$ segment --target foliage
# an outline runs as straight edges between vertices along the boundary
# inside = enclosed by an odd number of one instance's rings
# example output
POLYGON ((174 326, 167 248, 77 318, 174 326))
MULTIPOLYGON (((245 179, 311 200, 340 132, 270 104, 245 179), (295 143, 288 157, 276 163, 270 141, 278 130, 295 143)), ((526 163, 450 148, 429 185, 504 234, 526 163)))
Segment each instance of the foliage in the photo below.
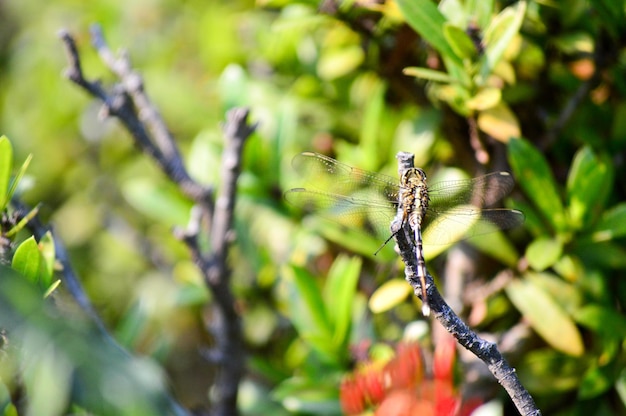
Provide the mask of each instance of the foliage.
MULTIPOLYGON (((624 81, 624 2, 603 0, 538 1, 402 0, 382 2, 238 1, 139 1, 43 2, 24 0, 0 4, 0 132, 12 137, 14 149, 0 139, 0 207, 5 208, 18 183, 33 181, 19 196, 33 205, 43 202, 39 215, 55 224, 56 235, 67 244, 74 267, 114 337, 131 351, 157 359, 167 371, 178 400, 189 407, 205 403, 213 372, 196 352, 208 342, 199 317, 209 297, 185 247, 171 236, 171 227, 188 221, 190 204, 133 145, 116 123, 96 119, 97 105, 59 76, 65 64, 60 44, 53 34, 64 25, 78 35, 86 72, 109 80, 88 45, 87 26, 98 20, 113 47, 125 47, 145 78, 146 86, 179 141, 191 173, 208 184, 217 183, 221 146, 220 120, 230 107, 248 105, 261 128, 247 145, 236 210, 236 235, 230 260, 248 349, 250 374, 239 394, 242 412, 329 414, 340 410, 339 387, 352 362, 350 347, 364 341, 396 344, 419 316, 419 304, 401 284, 402 266, 390 247, 373 257, 378 241, 362 233, 297 212, 280 198, 283 191, 300 184, 289 162, 301 150, 314 150, 361 168, 396 176, 395 152, 411 151, 432 180, 472 176, 509 166, 520 186, 506 203, 527 215, 523 230, 468 241, 475 275, 464 296, 453 293, 450 272, 454 255, 430 254, 428 267, 451 304, 478 330, 515 345, 508 355, 545 414, 619 414, 626 404, 625 337, 625 189, 626 105, 624 81), (28 178, 11 164, 33 153, 28 178), (520 326, 532 330, 526 339, 515 338, 520 326)), ((16 234, 15 265, 41 294, 54 283, 51 239, 35 242, 22 232, 16 234)), ((41 371, 67 373, 72 367, 71 345, 52 342, 54 353, 64 358, 55 367, 41 364, 41 371)), ((509 400, 499 393, 496 398, 509 410, 509 400)), ((63 397, 64 378, 54 380, 63 397)), ((428 355, 429 332, 425 334, 423 351, 428 355)), ((70 336, 89 330, 67 329, 70 336)))

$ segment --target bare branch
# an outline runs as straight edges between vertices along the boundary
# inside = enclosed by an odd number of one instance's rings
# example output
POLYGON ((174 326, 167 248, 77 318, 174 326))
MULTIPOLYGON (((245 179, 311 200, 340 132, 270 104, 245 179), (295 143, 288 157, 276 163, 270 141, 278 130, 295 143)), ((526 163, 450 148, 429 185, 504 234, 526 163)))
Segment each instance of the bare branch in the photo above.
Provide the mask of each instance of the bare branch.
POLYGON ((104 114, 117 117, 131 134, 139 148, 153 159, 173 182, 177 183, 183 192, 193 200, 212 200, 212 189, 201 186, 191 179, 184 166, 174 140, 158 113, 143 90, 143 82, 140 75, 131 70, 128 60, 123 57, 116 60, 106 44, 98 26, 92 26, 93 41, 101 58, 111 71, 120 78, 120 84, 115 85, 110 93, 103 89, 99 82, 88 81, 83 74, 75 42, 71 36, 66 30, 62 30, 59 35, 65 46, 70 66, 65 71, 65 75, 73 82, 82 88, 92 96, 102 101, 104 106, 104 114))
MULTIPOLYGON (((507 362, 498 349, 496 345, 481 338, 466 325, 454 312, 444 300, 438 291, 431 275, 427 273, 427 284, 426 293, 428 303, 435 318, 442 324, 444 328, 456 338, 460 345, 472 352, 486 364, 499 383, 503 386, 522 415, 527 416, 538 416, 542 413, 536 406, 531 396, 521 383, 514 370, 507 362)), ((417 258, 413 244, 408 236, 412 234, 409 223, 405 221, 403 225, 404 229, 396 233, 395 237, 399 251, 405 265, 405 278, 412 287, 416 296, 421 297, 422 290, 417 273, 417 258)), ((399 171, 401 175, 408 169, 413 167, 413 154, 402 152, 397 155, 399 167, 399 171)), ((402 223, 402 214, 400 211, 394 222, 396 227, 402 223)))
POLYGON ((65 30, 59 34, 66 47, 70 67, 66 72, 67 77, 103 103, 107 114, 117 117, 132 135, 137 145, 158 164, 165 174, 195 203, 187 230, 175 229, 175 235, 187 244, 194 261, 204 275, 206 283, 213 296, 211 318, 207 325, 217 344, 205 354, 219 366, 218 376, 212 391, 212 415, 236 415, 238 387, 245 370, 245 354, 239 317, 235 308, 235 299, 230 288, 230 272, 226 262, 228 247, 232 239, 232 227, 236 193, 236 184, 240 173, 243 144, 257 126, 248 124, 248 109, 235 109, 228 113, 224 130, 226 142, 223 154, 220 193, 215 204, 213 189, 202 186, 193 180, 186 171, 176 143, 159 113, 145 92, 142 78, 132 67, 127 55, 123 53, 116 57, 105 42, 102 32, 98 26, 93 26, 91 30, 93 44, 103 62, 119 79, 120 83, 114 86, 111 93, 106 92, 99 83, 87 81, 83 75, 75 42, 65 30), (204 253, 199 243, 200 233, 208 230, 212 251, 204 253))

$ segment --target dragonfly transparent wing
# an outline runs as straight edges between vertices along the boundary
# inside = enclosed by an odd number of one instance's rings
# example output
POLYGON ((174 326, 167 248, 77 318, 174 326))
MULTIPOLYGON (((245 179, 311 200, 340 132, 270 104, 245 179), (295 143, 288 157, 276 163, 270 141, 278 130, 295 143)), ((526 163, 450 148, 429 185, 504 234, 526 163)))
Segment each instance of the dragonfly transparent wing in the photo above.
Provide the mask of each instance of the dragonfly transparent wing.
POLYGON ((471 179, 439 182, 429 187, 429 207, 421 227, 425 230, 425 244, 449 244, 457 241, 492 232, 498 229, 508 229, 513 228, 523 223, 524 217, 520 211, 507 209, 481 209, 481 207, 493 205, 509 193, 515 184, 513 178, 508 172, 497 172, 471 179), (468 231, 460 234, 464 230, 468 231))
POLYGON ((386 175, 370 172, 349 166, 327 156, 311 152, 305 152, 295 156, 292 162, 294 169, 306 180, 308 185, 322 192, 329 192, 335 194, 348 196, 364 188, 371 188, 372 192, 381 195, 392 204, 397 204, 397 199, 399 187, 398 180, 386 175))
POLYGON ((479 207, 488 207, 496 203, 510 192, 514 186, 514 179, 508 172, 495 172, 490 174, 471 179, 451 181, 445 181, 436 183, 429 187, 430 206, 434 212, 439 212, 444 211, 455 206, 469 204, 479 207))
POLYGON ((362 228, 379 237, 390 234, 390 225, 395 213, 394 207, 389 202, 366 191, 358 196, 348 196, 331 193, 313 191, 302 188, 295 188, 285 193, 285 197, 288 202, 307 211, 311 211, 331 220, 345 225, 362 228))
POLYGON ((424 231, 424 244, 437 245, 445 245, 496 231, 500 229, 512 229, 524 223, 524 216, 521 211, 508 209, 480 209, 471 205, 462 205, 443 211, 434 212, 430 210, 427 213, 422 225, 424 231))

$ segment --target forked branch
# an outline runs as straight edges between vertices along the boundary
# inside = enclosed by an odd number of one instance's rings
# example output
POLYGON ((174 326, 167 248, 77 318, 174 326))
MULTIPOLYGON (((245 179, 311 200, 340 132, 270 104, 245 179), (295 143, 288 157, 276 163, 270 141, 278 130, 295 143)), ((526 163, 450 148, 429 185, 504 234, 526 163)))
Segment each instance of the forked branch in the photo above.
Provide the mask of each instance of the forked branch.
POLYGON ((103 115, 117 117, 130 133, 136 144, 144 153, 151 157, 172 182, 176 183, 184 194, 194 201, 195 205, 187 230, 176 230, 177 236, 186 243, 196 263, 205 277, 205 281, 213 296, 211 319, 206 325, 215 341, 215 347, 204 355, 219 367, 218 376, 212 391, 212 415, 233 415, 237 413, 237 395, 239 383, 244 373, 245 363, 241 327, 230 285, 230 270, 226 264, 228 247, 232 239, 233 214, 236 196, 236 183, 240 172, 243 144, 257 127, 248 123, 248 110, 236 109, 229 112, 224 128, 226 143, 223 155, 220 193, 215 200, 213 187, 206 187, 193 180, 186 170, 175 140, 145 90, 141 76, 133 69, 126 53, 116 55, 111 52, 98 25, 91 29, 92 42, 102 61, 120 81, 107 92, 99 82, 88 80, 83 74, 78 51, 74 39, 67 31, 61 31, 60 37, 66 47, 69 65, 65 75, 92 96, 103 102, 103 115), (211 251, 203 250, 198 242, 200 234, 210 235, 211 251))

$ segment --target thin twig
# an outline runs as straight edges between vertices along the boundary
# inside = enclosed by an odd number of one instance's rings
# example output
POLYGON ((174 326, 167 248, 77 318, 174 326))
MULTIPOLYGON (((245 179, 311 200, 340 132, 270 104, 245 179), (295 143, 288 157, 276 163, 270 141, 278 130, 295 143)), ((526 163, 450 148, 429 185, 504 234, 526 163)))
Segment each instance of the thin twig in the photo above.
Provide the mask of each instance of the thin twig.
POLYGON ((185 169, 173 138, 156 110, 143 90, 143 82, 140 75, 131 70, 129 62, 126 58, 115 59, 105 42, 100 29, 95 24, 92 29, 93 42, 101 58, 111 71, 119 77, 121 83, 116 85, 108 92, 101 86, 100 82, 87 80, 83 74, 78 53, 74 39, 66 30, 62 30, 59 35, 65 46, 66 52, 70 66, 64 71, 66 77, 103 103, 103 114, 107 116, 111 115, 119 119, 133 137, 137 145, 160 166, 164 173, 189 197, 194 200, 210 201, 212 197, 212 189, 204 187, 193 181, 185 169))
MULTIPOLYGON (((528 392, 521 383, 514 369, 507 362, 498 349, 496 345, 481 338, 466 325, 454 312, 444 300, 438 291, 431 275, 427 273, 427 282, 426 295, 428 299, 428 303, 434 316, 448 332, 452 334, 462 346, 472 352, 486 364, 499 383, 504 387, 520 413, 525 416, 537 416, 542 415, 528 392)), ((396 226, 401 223, 405 231, 395 233, 395 238, 402 258, 405 265, 405 278, 412 287, 416 296, 421 297, 422 290, 417 272, 417 258, 413 244, 408 236, 413 234, 407 221, 402 224, 402 213, 399 212, 395 222, 396 226)), ((397 155, 400 174, 413 167, 413 154, 402 152, 397 155)))
POLYGON ((230 272, 226 262, 228 247, 232 239, 232 227, 236 193, 236 184, 240 172, 243 144, 257 126, 248 124, 248 109, 237 109, 229 112, 224 129, 226 143, 223 157, 220 192, 216 204, 212 187, 204 187, 193 180, 186 171, 176 143, 159 113, 145 92, 142 78, 132 67, 126 53, 116 58, 106 43, 99 27, 94 25, 91 31, 93 44, 102 60, 113 73, 120 79, 120 83, 112 88, 112 93, 108 93, 96 82, 89 82, 83 75, 75 42, 66 30, 59 34, 66 47, 70 67, 66 72, 68 78, 104 103, 106 115, 117 116, 131 134, 138 146, 158 164, 166 175, 179 186, 182 192, 195 202, 190 221, 186 230, 175 229, 176 236, 186 243, 194 261, 204 275, 206 283, 213 296, 211 320, 207 325, 215 340, 215 347, 204 355, 219 367, 217 379, 212 389, 212 415, 234 415, 237 411, 237 391, 245 370, 244 349, 240 321, 235 306, 235 299, 230 287, 230 272), (200 233, 208 232, 211 245, 210 252, 204 252, 199 243, 200 233))

